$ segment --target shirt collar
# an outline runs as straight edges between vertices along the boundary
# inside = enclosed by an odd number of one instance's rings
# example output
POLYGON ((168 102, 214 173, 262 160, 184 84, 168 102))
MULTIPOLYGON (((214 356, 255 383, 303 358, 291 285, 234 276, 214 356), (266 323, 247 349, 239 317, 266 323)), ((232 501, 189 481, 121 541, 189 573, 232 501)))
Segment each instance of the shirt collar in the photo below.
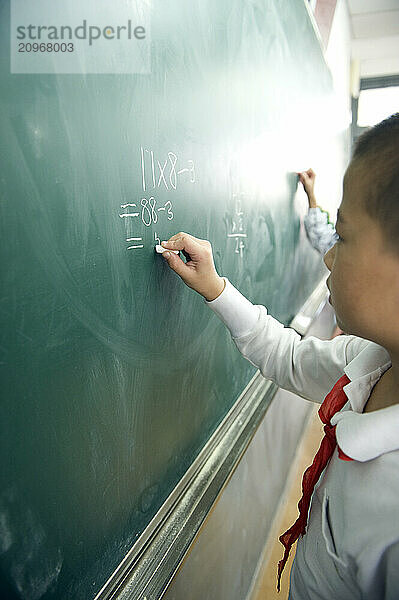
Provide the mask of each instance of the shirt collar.
POLYGON ((343 370, 350 380, 350 383, 343 387, 344 392, 348 398, 351 409, 356 412, 361 414, 366 403, 373 387, 382 375, 391 365, 391 360, 389 354, 386 349, 371 341, 343 370))
POLYGON ((342 410, 332 417, 331 424, 336 426, 336 438, 339 446, 345 454, 354 459, 363 462, 377 457, 384 453, 399 449, 399 404, 383 409, 367 413, 362 412, 373 387, 383 374, 391 365, 390 356, 386 349, 371 341, 343 370, 351 381, 343 389, 349 400, 342 410))
POLYGON ((390 365, 391 367, 391 360, 388 351, 383 347, 371 341, 370 341, 357 355, 352 361, 348 363, 344 369, 344 371, 351 381, 362 376, 370 373, 379 367, 387 365, 385 369, 386 371, 390 365))

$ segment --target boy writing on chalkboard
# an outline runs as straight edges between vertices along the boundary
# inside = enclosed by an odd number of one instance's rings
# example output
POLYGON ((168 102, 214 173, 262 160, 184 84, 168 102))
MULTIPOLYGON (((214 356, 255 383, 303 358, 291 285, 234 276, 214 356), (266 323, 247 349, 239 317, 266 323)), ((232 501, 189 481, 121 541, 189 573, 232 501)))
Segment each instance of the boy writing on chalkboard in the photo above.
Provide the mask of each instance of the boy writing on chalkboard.
MULTIPOLYGON (((302 184, 308 199, 309 210, 304 219, 304 224, 307 237, 311 244, 318 252, 324 256, 328 251, 337 241, 339 237, 336 232, 334 226, 328 221, 328 213, 320 208, 317 204, 314 192, 314 187, 316 175, 312 169, 307 169, 309 170, 298 173, 299 180, 302 184)), ((344 333, 337 325, 332 337, 344 333)))
POLYGON ((314 248, 323 255, 336 243, 338 237, 334 227, 328 220, 328 213, 320 208, 317 204, 314 192, 314 187, 316 175, 312 168, 298 174, 299 179, 302 184, 308 199, 309 209, 304 218, 304 224, 307 237, 314 248))
POLYGON ((302 340, 294 330, 284 326, 268 314, 264 306, 251 304, 225 277, 220 277, 215 270, 210 242, 179 232, 162 245, 166 248, 182 251, 188 262, 171 253, 163 254, 169 265, 187 285, 202 295, 208 305, 227 326, 239 351, 267 377, 283 388, 322 404, 318 413, 324 424, 325 436, 311 467, 304 474, 300 514, 295 524, 279 538, 286 549, 278 571, 279 579, 291 546, 299 536, 291 575, 290 596, 293 600, 397 600, 399 595, 399 225, 399 112, 366 132, 359 140, 344 178, 343 193, 336 226, 339 239, 323 259, 330 272, 327 283, 339 326, 349 334, 324 341, 312 337, 302 340))

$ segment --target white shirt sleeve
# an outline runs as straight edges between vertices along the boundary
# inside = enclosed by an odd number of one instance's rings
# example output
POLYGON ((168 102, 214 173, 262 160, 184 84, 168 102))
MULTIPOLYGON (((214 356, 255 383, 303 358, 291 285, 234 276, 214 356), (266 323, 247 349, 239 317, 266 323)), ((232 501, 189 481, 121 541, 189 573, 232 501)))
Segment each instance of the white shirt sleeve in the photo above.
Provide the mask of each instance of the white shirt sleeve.
POLYGON ((235 288, 226 277, 223 277, 225 283, 225 287, 222 293, 215 299, 209 302, 205 300, 205 302, 225 324, 228 327, 233 338, 239 337, 252 330, 259 317, 259 307, 254 305, 235 288))
POLYGON ((306 233, 309 240, 313 247, 323 255, 336 243, 338 236, 333 225, 328 222, 328 214, 320 209, 320 206, 315 208, 310 208, 307 214, 304 218, 304 224, 306 233))
POLYGON ((309 400, 321 403, 337 381, 344 373, 343 368, 370 342, 355 336, 338 336, 332 340, 325 341, 312 337, 303 340, 292 328, 286 327, 267 313, 267 309, 261 305, 254 305, 239 292, 225 277, 226 283, 224 291, 213 301, 205 303, 217 314, 230 330, 233 340, 241 354, 250 362, 259 369, 264 377, 270 379, 282 388, 293 392, 309 400))

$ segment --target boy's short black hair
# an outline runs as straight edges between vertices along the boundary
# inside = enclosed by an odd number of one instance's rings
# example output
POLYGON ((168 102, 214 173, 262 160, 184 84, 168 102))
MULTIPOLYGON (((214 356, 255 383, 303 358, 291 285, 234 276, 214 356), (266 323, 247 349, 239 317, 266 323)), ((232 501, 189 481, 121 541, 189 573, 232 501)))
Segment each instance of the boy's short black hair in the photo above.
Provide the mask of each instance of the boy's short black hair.
POLYGON ((392 250, 399 255, 399 113, 395 113, 368 130, 360 136, 355 145, 352 161, 361 164, 367 171, 364 176, 367 183, 367 194, 364 200, 364 207, 369 216, 377 220, 387 237, 387 243, 392 250))

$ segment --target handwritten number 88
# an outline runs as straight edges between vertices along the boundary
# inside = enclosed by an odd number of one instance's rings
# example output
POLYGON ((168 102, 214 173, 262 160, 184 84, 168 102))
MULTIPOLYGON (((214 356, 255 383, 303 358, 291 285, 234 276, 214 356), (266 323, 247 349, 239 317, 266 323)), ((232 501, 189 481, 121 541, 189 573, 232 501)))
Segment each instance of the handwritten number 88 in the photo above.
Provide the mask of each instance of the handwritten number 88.
POLYGON ((142 211, 142 216, 141 214, 142 221, 146 226, 150 226, 152 222, 153 223, 157 223, 158 217, 155 207, 156 201, 153 196, 148 199, 148 201, 146 197, 141 199, 142 211))

